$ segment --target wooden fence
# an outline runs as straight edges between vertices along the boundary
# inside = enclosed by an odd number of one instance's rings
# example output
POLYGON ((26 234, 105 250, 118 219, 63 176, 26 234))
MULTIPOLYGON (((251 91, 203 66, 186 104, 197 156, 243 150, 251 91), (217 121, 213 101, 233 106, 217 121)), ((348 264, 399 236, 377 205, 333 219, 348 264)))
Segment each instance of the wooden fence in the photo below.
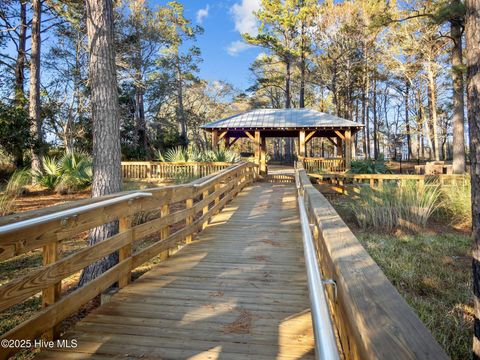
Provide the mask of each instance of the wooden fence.
POLYGON ((403 185, 409 182, 414 181, 418 182, 419 187, 431 185, 449 186, 464 185, 469 181, 468 175, 453 174, 429 175, 391 174, 361 174, 331 173, 321 174, 309 173, 310 177, 320 184, 326 184, 331 185, 331 189, 342 194, 358 193, 363 186, 368 186, 374 189, 379 189, 388 184, 403 185))
POLYGON ((345 172, 345 162, 343 158, 311 158, 307 157, 303 159, 303 165, 305 169, 308 173, 335 172, 345 172))
POLYGON ((376 264, 325 197, 312 186, 308 175, 301 165, 297 169, 301 187, 313 233, 321 268, 324 278, 334 280, 336 284, 336 292, 331 286, 328 295, 334 322, 337 330, 340 347, 345 359, 424 359, 441 360, 449 358, 425 326, 419 319, 376 264))
POLYGON ((138 162, 121 162, 122 176, 124 179, 147 180, 153 180, 170 181, 175 180, 178 176, 195 178, 209 175, 213 173, 227 168, 232 165, 231 163, 219 162, 152 162, 148 161, 138 162))
MULTIPOLYGON (((202 230, 213 216, 245 186, 257 178, 258 170, 253 163, 241 163, 229 167, 220 173, 187 184, 144 190, 142 194, 133 192, 117 194, 105 197, 70 203, 57 208, 60 212, 50 209, 45 209, 2 219, 0 229, 0 261, 8 260, 36 249, 43 248, 43 267, 0 286, 0 311, 4 311, 42 292, 43 309, 2 336, 0 340, 21 341, 32 340, 44 335, 53 339, 59 323, 77 311, 83 305, 114 284, 124 287, 130 282, 132 270, 158 255, 168 257, 168 251, 191 241, 194 234, 202 230), (101 225, 115 221, 119 222, 119 232, 107 239, 62 258, 61 253, 62 241, 101 225), (80 288, 68 293, 61 293, 61 281, 96 261, 118 250, 119 262, 104 273, 80 288), (159 234, 153 242, 135 252, 133 245, 151 234, 159 234), (159 215, 144 222, 134 221, 136 213, 155 212, 159 215), (181 204, 180 210, 170 213, 171 204, 181 204), (169 233, 175 223, 175 232, 169 233), (70 213, 65 218, 62 213, 70 213), (24 221, 19 223, 11 220, 24 221)), ((19 349, 0 347, 0 359, 5 359, 19 349)))

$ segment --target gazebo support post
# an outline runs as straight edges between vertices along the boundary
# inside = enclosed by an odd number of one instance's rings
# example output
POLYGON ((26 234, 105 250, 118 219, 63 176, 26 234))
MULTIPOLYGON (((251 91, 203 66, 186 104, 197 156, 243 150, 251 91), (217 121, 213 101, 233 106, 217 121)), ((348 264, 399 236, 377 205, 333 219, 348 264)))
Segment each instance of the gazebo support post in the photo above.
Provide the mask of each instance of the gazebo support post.
POLYGON ((260 173, 266 175, 267 173, 266 154, 266 137, 261 137, 260 156, 260 173))
POLYGON ((218 144, 219 140, 218 138, 218 134, 217 130, 213 130, 212 133, 212 149, 214 150, 218 150, 218 144))
POLYGON ((352 140, 351 135, 351 130, 346 130, 345 133, 345 168, 347 171, 351 169, 351 163, 353 155, 353 151, 354 149, 352 140))
POLYGON ((306 143, 305 138, 305 130, 300 130, 299 133, 299 140, 298 144, 299 148, 298 155, 299 153, 299 160, 303 160, 303 159, 305 156, 305 147, 306 143))
POLYGON ((343 157, 343 140, 339 137, 338 136, 336 144, 337 150, 337 156, 339 157, 343 157))
POLYGON ((260 174, 263 175, 266 173, 265 152, 265 148, 264 144, 265 138, 262 139, 260 131, 255 131, 254 141, 255 163, 259 165, 260 169, 260 174))

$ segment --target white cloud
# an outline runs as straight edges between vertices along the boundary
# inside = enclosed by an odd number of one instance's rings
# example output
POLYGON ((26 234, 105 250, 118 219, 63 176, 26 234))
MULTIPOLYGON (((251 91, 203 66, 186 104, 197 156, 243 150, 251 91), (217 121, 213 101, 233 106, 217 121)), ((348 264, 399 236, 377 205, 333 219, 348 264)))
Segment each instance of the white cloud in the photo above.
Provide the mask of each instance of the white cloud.
POLYGON ((244 51, 248 49, 253 46, 248 44, 241 40, 239 40, 231 42, 227 49, 228 54, 232 56, 237 56, 239 53, 244 51))
POLYGON ((203 20, 208 17, 209 13, 209 5, 208 3, 204 9, 199 9, 196 14, 196 21, 198 24, 202 24, 203 20))
POLYGON ((241 33, 248 33, 252 35, 256 35, 258 30, 258 26, 256 18, 254 12, 260 10, 260 4, 261 0, 241 0, 241 3, 236 3, 232 6, 230 10, 233 16, 235 23, 235 30, 241 33))

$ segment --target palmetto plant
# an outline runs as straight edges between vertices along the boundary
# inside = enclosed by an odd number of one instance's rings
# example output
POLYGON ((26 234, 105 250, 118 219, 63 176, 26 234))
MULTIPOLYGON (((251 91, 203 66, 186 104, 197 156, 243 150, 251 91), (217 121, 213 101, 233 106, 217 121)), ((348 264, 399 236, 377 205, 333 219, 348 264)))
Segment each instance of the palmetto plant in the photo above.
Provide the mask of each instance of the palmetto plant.
POLYGON ((37 182, 41 185, 50 189, 54 189, 60 193, 66 193, 82 189, 87 187, 91 184, 93 176, 92 163, 91 159, 85 154, 77 152, 67 152, 59 159, 47 156, 43 158, 43 173, 37 172, 33 174, 37 182))
POLYGON ((181 147, 178 147, 169 149, 164 153, 158 150, 156 156, 159 161, 166 162, 228 162, 232 163, 237 162, 241 159, 238 154, 232 151, 228 150, 214 150, 200 151, 193 148, 185 149, 181 147))

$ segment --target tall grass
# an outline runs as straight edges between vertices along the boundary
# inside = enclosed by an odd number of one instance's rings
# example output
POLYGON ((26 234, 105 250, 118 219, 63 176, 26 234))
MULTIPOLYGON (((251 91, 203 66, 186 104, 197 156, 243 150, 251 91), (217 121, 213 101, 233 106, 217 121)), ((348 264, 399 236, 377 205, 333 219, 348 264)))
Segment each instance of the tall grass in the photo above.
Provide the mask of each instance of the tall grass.
POLYGON ((14 203, 17 197, 23 193, 25 186, 31 183, 31 175, 29 169, 19 169, 21 170, 16 170, 10 178, 4 190, 0 195, 0 216, 8 215, 13 211, 14 203))
POLYGON ((402 185, 387 185, 380 189, 365 188, 361 190, 359 198, 354 200, 351 207, 354 215, 360 227, 364 229, 372 228, 386 231, 390 231, 397 227, 405 227, 414 228, 418 226, 424 227, 429 219, 440 204, 441 192, 438 186, 434 185, 419 187, 418 183, 413 180, 402 185))
POLYGON ((450 219, 451 225, 470 227, 472 222, 471 203, 471 185, 469 180, 464 184, 458 184, 442 188, 442 200, 441 207, 446 218, 450 219))

